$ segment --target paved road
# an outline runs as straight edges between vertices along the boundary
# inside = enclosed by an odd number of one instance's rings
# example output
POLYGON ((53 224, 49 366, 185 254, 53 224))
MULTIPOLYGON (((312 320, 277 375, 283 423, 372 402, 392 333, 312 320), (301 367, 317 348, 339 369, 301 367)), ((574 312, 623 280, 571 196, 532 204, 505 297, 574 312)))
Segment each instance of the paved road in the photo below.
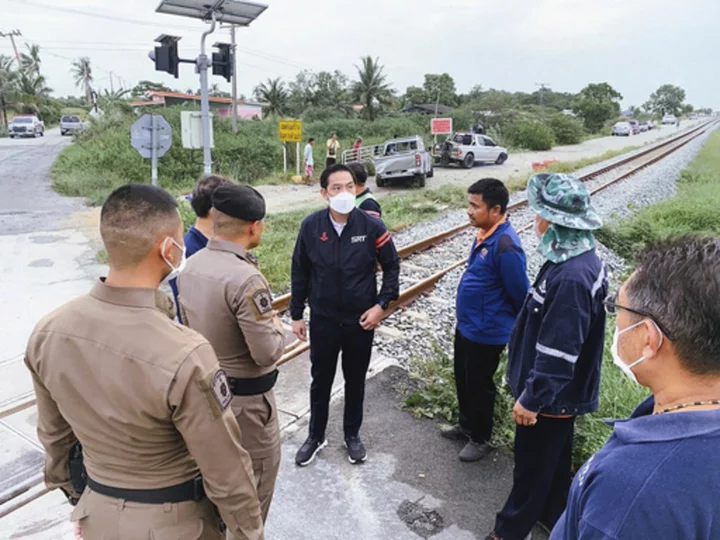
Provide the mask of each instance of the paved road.
POLYGON ((81 200, 61 197, 51 189, 50 172, 53 164, 63 149, 71 144, 72 138, 60 136, 59 128, 46 131, 45 137, 34 139, 0 139, 0 187, 4 196, 0 199, 0 235, 28 233, 41 230, 54 230, 62 227, 64 219, 84 207, 81 200))

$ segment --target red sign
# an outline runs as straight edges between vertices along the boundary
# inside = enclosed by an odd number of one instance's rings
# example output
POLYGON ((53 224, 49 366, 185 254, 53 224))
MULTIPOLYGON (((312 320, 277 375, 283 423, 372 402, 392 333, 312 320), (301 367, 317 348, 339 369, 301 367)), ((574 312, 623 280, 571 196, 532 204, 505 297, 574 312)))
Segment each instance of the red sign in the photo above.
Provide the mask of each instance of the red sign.
POLYGON ((451 118, 446 118, 444 119, 432 119, 431 123, 432 135, 449 134, 453 134, 453 123, 451 118))

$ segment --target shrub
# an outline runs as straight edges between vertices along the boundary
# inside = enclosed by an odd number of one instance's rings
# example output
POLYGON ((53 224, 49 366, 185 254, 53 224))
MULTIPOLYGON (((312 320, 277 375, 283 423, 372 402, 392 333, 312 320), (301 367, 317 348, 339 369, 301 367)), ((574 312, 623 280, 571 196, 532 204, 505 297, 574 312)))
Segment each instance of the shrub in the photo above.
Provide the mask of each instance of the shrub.
POLYGON ((580 123, 575 119, 569 116, 560 114, 558 115, 553 115, 549 121, 549 125, 555 137, 556 143, 563 145, 569 145, 581 143, 585 134, 585 131, 580 123))
POLYGON ((512 124, 508 130, 508 137, 513 146, 538 151, 551 149, 555 143, 555 137, 552 129, 548 126, 542 123, 533 121, 519 121, 512 124))
POLYGON ((4 126, 0 126, 0 138, 7 138, 8 136, 8 131, 6 127, 4 126))

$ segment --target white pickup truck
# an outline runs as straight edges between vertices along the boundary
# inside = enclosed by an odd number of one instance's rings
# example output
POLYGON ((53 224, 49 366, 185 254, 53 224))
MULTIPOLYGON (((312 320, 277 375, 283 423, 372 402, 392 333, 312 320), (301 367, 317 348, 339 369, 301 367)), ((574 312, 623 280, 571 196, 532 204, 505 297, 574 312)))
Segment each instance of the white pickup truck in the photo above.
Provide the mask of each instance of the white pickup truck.
POLYGON ((464 132, 455 134, 443 143, 434 146, 432 152, 434 163, 446 166, 452 163, 459 164, 465 168, 472 168, 476 162, 502 164, 509 158, 507 149, 497 145, 488 135, 464 132))
POLYGON ((377 186, 382 187, 397 180, 403 180, 411 185, 423 188, 426 184, 426 178, 432 178, 434 174, 432 160, 429 152, 425 147, 423 140, 420 136, 401 138, 386 141, 382 144, 344 151, 342 157, 343 164, 352 161, 372 161, 375 167, 376 173, 375 177, 377 186))
POLYGON ((8 127, 8 134, 10 138, 21 137, 40 137, 44 136, 44 123, 37 118, 37 116, 31 115, 25 116, 16 116, 10 123, 8 127))

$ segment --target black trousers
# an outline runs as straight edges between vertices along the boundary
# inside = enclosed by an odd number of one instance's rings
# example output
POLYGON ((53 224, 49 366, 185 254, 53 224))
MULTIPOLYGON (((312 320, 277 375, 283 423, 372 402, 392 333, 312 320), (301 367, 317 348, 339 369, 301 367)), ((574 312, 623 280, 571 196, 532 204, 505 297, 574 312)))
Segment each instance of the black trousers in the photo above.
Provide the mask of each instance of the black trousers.
POLYGON ((454 348, 454 372, 459 406, 460 426, 470 433, 473 440, 480 443, 490 441, 492 436, 494 408, 496 396, 496 387, 494 381, 494 376, 499 364, 500 356, 506 345, 489 345, 477 343, 467 339, 456 329, 454 348))
POLYGON ((342 367, 345 384, 344 434, 346 438, 358 435, 363 419, 363 407, 365 388, 365 380, 369 365, 372 349, 374 331, 364 331, 358 323, 344 324, 331 320, 312 317, 310 325, 310 337, 311 347, 310 351, 312 380, 310 392, 311 411, 310 424, 310 436, 320 441, 324 440, 329 412, 329 403, 339 355, 342 351, 342 367))
POLYGON ((575 418, 554 418, 538 416, 537 425, 530 427, 516 426, 515 453, 515 463, 513 479, 513 487, 505 506, 497 516, 494 530, 496 535, 505 540, 523 540, 538 521, 550 528, 554 527, 566 506, 571 482, 572 450, 575 418))
POLYGON ((326 160, 326 168, 328 168, 333 165, 337 163, 337 162, 336 158, 332 157, 327 157, 326 160))

